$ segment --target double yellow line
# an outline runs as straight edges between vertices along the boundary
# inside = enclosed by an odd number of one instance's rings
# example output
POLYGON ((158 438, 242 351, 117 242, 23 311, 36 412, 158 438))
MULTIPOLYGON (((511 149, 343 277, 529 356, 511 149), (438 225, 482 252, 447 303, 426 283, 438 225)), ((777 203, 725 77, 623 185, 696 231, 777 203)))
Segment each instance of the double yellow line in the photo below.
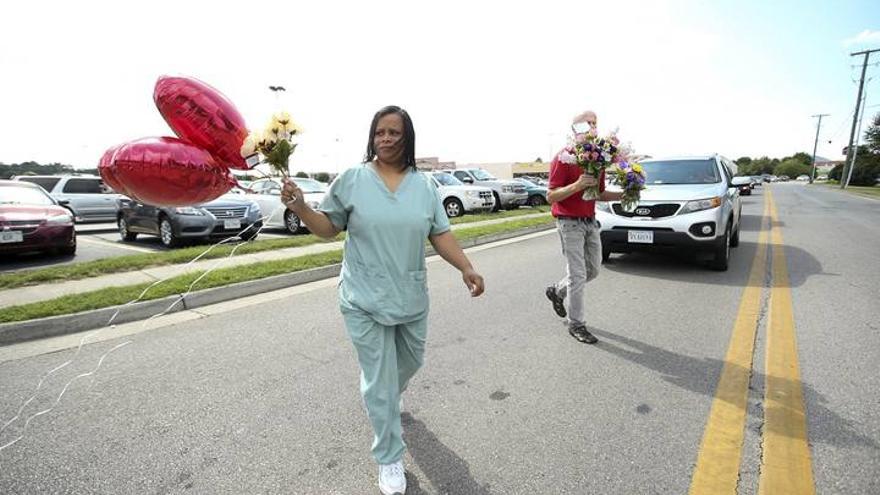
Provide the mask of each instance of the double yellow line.
POLYGON ((772 248, 771 276, 765 367, 764 423, 762 430, 762 454, 758 493, 767 495, 788 494, 815 494, 797 354, 792 303, 782 237, 778 224, 776 208, 769 188, 765 188, 764 212, 757 250, 741 302, 701 445, 689 492, 693 495, 736 494, 739 475, 747 410, 748 389, 753 363, 755 337, 758 329, 764 281, 767 271, 768 240, 772 248))

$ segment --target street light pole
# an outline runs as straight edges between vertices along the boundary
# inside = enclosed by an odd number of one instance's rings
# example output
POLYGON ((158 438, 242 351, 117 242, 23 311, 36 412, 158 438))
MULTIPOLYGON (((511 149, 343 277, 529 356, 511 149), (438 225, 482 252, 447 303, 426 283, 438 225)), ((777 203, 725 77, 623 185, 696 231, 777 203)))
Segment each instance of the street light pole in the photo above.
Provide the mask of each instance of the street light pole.
POLYGON ((809 183, 812 184, 816 174, 816 155, 818 139, 822 120, 823 116, 829 116, 829 114, 819 114, 811 116, 814 118, 818 117, 818 121, 816 134, 814 143, 814 147, 812 159, 812 168, 809 180, 809 183))

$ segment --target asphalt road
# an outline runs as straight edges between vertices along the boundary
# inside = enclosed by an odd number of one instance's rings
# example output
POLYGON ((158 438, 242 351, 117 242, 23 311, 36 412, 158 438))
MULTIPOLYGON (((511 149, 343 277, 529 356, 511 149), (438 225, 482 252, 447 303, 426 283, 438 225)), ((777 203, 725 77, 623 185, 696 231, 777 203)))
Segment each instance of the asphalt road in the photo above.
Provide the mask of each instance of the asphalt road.
MULTIPOLYGON (((880 276, 876 273, 880 255, 880 202, 796 184, 776 184, 745 198, 740 246, 734 250, 729 272, 715 272, 690 259, 648 254, 616 255, 587 290, 589 320, 601 342, 593 347, 575 342, 544 298, 543 288, 564 272, 556 233, 469 251, 471 260, 488 281, 485 297, 470 299, 456 271, 436 258, 428 263, 432 308, 426 365, 406 393, 405 429, 409 494, 505 494, 538 493, 664 494, 688 492, 728 345, 756 252, 766 190, 773 190, 789 277, 813 477, 817 493, 878 493, 880 489, 880 359, 880 276)), ((11 359, 0 363, 0 427, 15 417, 29 397, 36 395, 0 436, 0 448, 23 433, 22 440, 0 451, 0 493, 226 493, 375 494, 375 466, 369 456, 370 428, 360 404, 357 364, 336 306, 333 280, 219 306, 208 315, 111 340, 113 329, 102 330, 103 342, 55 352, 50 340, 7 349, 11 359), (40 377, 72 358, 74 363, 49 376, 34 395, 40 377), (95 370, 99 371, 69 383, 75 376, 95 370), (107 351, 124 342, 131 342, 103 357, 107 351)), ((762 410, 766 324, 757 336, 738 494, 757 493, 764 419, 762 410)))

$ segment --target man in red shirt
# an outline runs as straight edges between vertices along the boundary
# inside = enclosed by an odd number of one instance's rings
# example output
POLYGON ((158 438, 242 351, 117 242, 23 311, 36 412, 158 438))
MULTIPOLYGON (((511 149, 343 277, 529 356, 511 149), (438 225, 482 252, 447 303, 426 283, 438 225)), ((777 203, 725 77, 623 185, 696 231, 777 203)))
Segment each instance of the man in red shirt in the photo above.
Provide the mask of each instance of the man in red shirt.
MULTIPOLYGON (((603 170, 598 178, 585 173, 578 165, 560 162, 558 155, 551 161, 548 195, 552 213, 557 220, 557 226, 566 262, 566 276, 555 284, 548 287, 545 292, 558 316, 568 319, 569 333, 581 343, 595 344, 598 340, 586 327, 584 315, 584 286, 597 276, 601 263, 601 242, 598 225, 595 219, 595 200, 582 200, 582 192, 585 188, 598 185, 600 193, 598 200, 603 201, 620 200, 620 193, 605 191, 603 170), (568 296, 568 313, 564 302, 568 296)), ((576 138, 596 127, 597 117, 593 111, 587 111, 573 118, 572 129, 576 138)))

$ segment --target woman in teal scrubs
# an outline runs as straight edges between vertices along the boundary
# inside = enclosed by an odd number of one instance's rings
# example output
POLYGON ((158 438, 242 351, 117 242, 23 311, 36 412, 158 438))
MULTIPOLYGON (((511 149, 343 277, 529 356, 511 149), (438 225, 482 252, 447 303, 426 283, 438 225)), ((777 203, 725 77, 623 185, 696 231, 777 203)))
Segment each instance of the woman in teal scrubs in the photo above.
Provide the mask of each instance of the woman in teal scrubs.
POLYGON ((400 107, 388 106, 376 113, 373 119, 364 164, 347 170, 334 180, 317 212, 302 201, 303 193, 291 180, 286 182, 281 198, 314 234, 330 239, 345 229, 344 257, 338 293, 341 311, 361 367, 361 391, 374 432, 372 453, 379 465, 379 488, 386 495, 405 492, 406 484, 402 459, 405 447, 401 433, 399 400, 409 381, 423 363, 429 304, 426 282, 425 239, 429 239, 437 254, 461 271, 464 283, 474 298, 484 291, 484 280, 474 269, 453 235, 437 189, 415 168, 415 132, 409 115, 400 107))

